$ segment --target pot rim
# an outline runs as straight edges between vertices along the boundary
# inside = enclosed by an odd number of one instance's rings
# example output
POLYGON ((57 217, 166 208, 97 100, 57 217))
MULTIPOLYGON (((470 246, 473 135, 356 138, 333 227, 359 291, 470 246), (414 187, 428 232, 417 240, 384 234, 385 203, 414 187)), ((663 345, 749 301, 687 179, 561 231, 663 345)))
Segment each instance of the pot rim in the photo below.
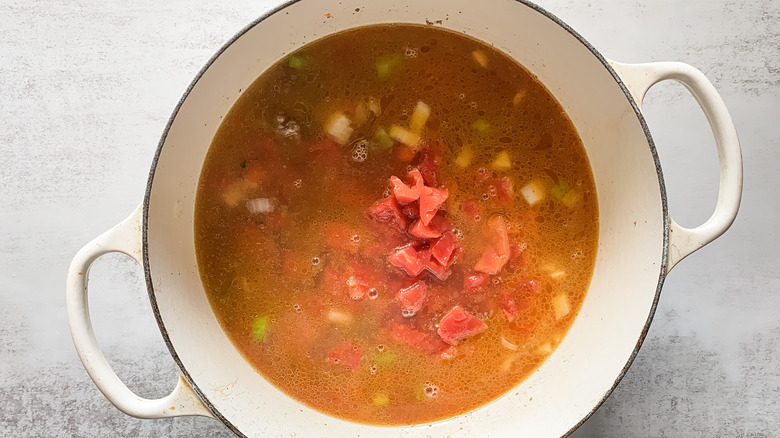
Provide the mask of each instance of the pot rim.
MULTIPOLYGON (((142 259, 148 294, 157 324, 167 347, 185 380, 211 413, 235 434, 241 437, 248 437, 229 421, 209 400, 187 371, 170 339, 158 307, 151 275, 148 247, 148 223, 149 207, 154 178, 159 158, 171 127, 179 111, 200 79, 222 53, 226 51, 233 43, 258 24, 277 13, 297 3, 302 0, 286 0, 281 4, 267 11, 241 29, 222 45, 209 59, 194 77, 173 110, 166 124, 155 152, 149 174, 143 202, 142 229, 142 259)), ((628 371, 645 340, 656 311, 667 269, 669 238, 668 203, 664 180, 658 154, 647 124, 636 101, 621 78, 603 55, 581 35, 551 12, 528 0, 513 0, 530 8, 557 24, 587 48, 605 68, 615 81, 627 99, 645 135, 654 163, 659 183, 663 218, 663 244, 658 281, 649 314, 632 352, 627 361, 610 387, 588 413, 576 424, 569 429, 562 437, 568 437, 592 416, 610 396, 628 371)))

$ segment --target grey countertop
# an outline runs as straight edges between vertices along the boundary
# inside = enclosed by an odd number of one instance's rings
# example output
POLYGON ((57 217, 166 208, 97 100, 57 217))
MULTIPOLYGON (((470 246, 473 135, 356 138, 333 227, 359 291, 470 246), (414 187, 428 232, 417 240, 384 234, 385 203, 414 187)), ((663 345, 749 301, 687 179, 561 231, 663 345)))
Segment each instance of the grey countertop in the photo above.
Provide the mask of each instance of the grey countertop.
MULTIPOLYGON (((153 152, 168 117, 183 91, 207 59, 234 33, 271 6, 261 1, 56 1, 0 0, 0 279, 0 436, 232 436, 219 422, 201 417, 138 421, 115 410, 90 381, 76 355, 67 326, 64 302, 65 273, 71 258, 82 245, 126 216, 141 201, 153 152)), ((780 235, 775 228, 780 201, 780 0, 705 0, 623 1, 543 0, 540 4, 567 22, 609 58, 627 62, 678 60, 697 66, 716 84, 730 110, 742 141, 745 174, 743 205, 735 224, 724 236, 680 264, 668 277, 648 336, 634 364, 614 393, 574 437, 780 437, 780 235)), ((158 331, 146 295, 142 270, 126 256, 101 257, 92 269, 91 310, 99 342, 121 378, 142 396, 159 397, 171 390, 177 371, 158 331)), ((710 129, 692 97, 679 85, 665 82, 651 90, 644 109, 659 150, 673 214, 683 225, 696 226, 712 213, 717 195, 717 157, 710 129)))

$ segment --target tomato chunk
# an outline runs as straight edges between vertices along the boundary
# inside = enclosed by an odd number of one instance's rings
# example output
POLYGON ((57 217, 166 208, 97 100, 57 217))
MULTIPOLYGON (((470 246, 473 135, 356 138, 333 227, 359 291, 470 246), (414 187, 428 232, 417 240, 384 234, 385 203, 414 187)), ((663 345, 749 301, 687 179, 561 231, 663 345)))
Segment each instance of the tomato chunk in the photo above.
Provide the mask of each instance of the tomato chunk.
POLYGON ((424 184, 424 179, 419 169, 415 168, 408 172, 409 177, 412 179, 413 183, 416 187, 422 188, 424 184))
POLYGON ((431 334, 424 333, 416 330, 404 324, 394 323, 391 328, 391 332, 396 339, 418 349, 433 354, 438 354, 447 349, 450 346, 440 339, 431 334))
POLYGON ((418 203, 411 203, 406 205, 402 206, 401 210, 404 215, 409 221, 413 221, 419 218, 420 213, 419 212, 419 208, 418 203))
POLYGON ((430 143, 421 153, 419 169, 422 176, 426 184, 430 186, 434 186, 437 185, 436 174, 437 169, 441 161, 442 155, 442 150, 438 143, 430 143))
POLYGON ((420 219, 424 225, 428 225, 441 207, 448 197, 448 192, 444 189, 439 189, 425 186, 422 189, 420 196, 420 219))
POLYGON ((352 371, 358 370, 363 352, 362 347, 359 345, 349 341, 345 341, 338 344, 330 350, 327 356, 329 361, 335 364, 343 365, 352 371))
POLYGON ((460 340, 480 333, 487 329, 487 325, 482 321, 465 311, 459 306, 455 306, 441 319, 437 332, 444 341, 452 345, 457 345, 460 340))
POLYGON ((408 316, 411 316, 422 308, 425 300, 428 294, 428 289, 425 283, 421 281, 419 281, 410 286, 400 290, 396 296, 403 309, 408 312, 408 316))
POLYGON ((501 308, 506 317, 509 322, 514 322, 518 318, 519 314, 519 310, 517 305, 515 301, 509 292, 505 291, 500 294, 500 302, 501 308))
POLYGON ((409 229, 409 233, 414 236, 423 239, 431 239, 440 237, 441 233, 433 226, 427 226, 423 224, 421 220, 417 220, 409 229))
POLYGON ((486 284, 489 280, 489 275, 485 273, 481 272, 472 272, 464 278, 464 289, 469 290, 474 290, 479 288, 486 284))
POLYGON ((440 280, 444 281, 452 274, 450 269, 433 258, 431 249, 424 249, 419 251, 418 252, 418 257, 422 262, 425 269, 440 280))
POLYGON ((384 199, 370 208, 369 211, 369 217, 378 222, 387 224, 399 230, 405 230, 407 223, 406 218, 403 214, 400 206, 396 200, 392 196, 384 199))
POLYGON ((363 278, 357 275, 353 275, 348 278, 346 283, 349 291, 350 298, 357 300, 362 299, 366 294, 370 288, 369 283, 363 278))
POLYGON ((409 245, 398 249, 389 256, 389 260, 392 265, 404 271, 409 275, 413 277, 419 275, 425 267, 423 261, 419 258, 417 250, 413 247, 409 245))
POLYGON ((390 181, 391 189, 397 201, 402 204, 407 204, 413 202, 419 198, 422 186, 408 186, 395 176, 391 176, 390 181))
POLYGON ((489 219, 487 223, 486 236, 489 244, 473 269, 489 274, 494 275, 498 273, 508 261, 511 254, 511 250, 509 240, 506 224, 502 216, 496 216, 489 219))
POLYGON ((454 259, 454 254, 455 250, 458 246, 457 236, 451 231, 446 231, 431 247, 431 255, 444 266, 449 266, 454 259))

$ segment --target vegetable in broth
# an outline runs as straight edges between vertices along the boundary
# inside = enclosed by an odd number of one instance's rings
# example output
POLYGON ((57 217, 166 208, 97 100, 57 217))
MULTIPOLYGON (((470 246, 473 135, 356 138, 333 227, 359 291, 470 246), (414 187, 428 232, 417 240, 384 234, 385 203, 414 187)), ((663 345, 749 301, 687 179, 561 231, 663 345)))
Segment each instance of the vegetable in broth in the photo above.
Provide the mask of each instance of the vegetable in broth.
POLYGON ((469 37, 432 26, 392 24, 353 29, 317 40, 276 63, 244 92, 221 124, 206 158, 198 188, 195 217, 196 250, 201 277, 216 317, 238 350, 268 381, 299 401, 328 414, 358 422, 387 425, 416 424, 448 418, 476 408, 504 394, 530 375, 559 346, 584 300, 595 261, 598 230, 598 211, 592 173, 580 138, 558 102, 533 75, 504 54, 469 37))

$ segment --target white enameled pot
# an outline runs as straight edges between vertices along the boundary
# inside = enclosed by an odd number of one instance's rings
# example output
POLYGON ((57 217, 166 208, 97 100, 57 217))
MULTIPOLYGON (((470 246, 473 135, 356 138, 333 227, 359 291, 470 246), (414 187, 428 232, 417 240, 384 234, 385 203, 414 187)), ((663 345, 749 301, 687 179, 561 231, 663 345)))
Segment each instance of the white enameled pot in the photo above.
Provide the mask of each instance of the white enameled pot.
POLYGON ((569 434, 603 402, 624 374, 641 345, 653 315, 664 278, 678 261, 722 234, 734 220, 741 199, 742 167, 738 138, 728 112, 712 84, 697 69, 682 63, 619 64, 608 60, 560 20, 530 2, 510 0, 398 0, 391 2, 356 0, 299 0, 283 5, 249 25, 217 53, 195 79, 174 112, 163 135, 153 163, 143 204, 127 219, 85 246, 73 259, 67 282, 67 305, 73 340, 86 370, 104 395, 123 412, 143 419, 196 414, 216 418, 240 436, 414 437, 432 436, 514 436, 553 437, 569 434), (193 214, 197 183, 206 153, 224 115, 247 87, 273 63, 306 43, 351 27, 394 22, 426 24, 459 31, 491 44, 511 56, 537 76, 563 106, 581 136, 593 169, 600 213, 600 234, 596 265, 587 297, 570 331, 552 356, 529 378, 497 400, 464 415, 431 424, 399 427, 380 427, 349 422, 320 413, 288 397, 266 381, 240 355, 221 328, 207 300, 199 276, 194 247, 193 214), (161 332, 182 374, 179 383, 169 397, 149 401, 133 394, 114 373, 96 344, 87 307, 87 272, 92 261, 108 252, 124 252, 143 264, 152 305, 161 332), (654 83, 669 79, 683 83, 698 101, 711 124, 719 155, 720 185, 717 206, 709 221, 689 230, 676 224, 668 214, 664 183, 657 155, 640 108, 645 93, 654 83))

